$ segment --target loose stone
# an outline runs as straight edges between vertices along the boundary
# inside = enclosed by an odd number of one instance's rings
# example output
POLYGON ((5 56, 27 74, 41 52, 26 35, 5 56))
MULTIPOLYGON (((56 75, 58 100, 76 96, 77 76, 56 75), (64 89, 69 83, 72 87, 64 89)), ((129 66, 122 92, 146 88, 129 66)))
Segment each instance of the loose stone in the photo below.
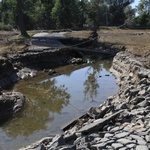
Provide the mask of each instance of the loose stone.
POLYGON ((150 142, 150 135, 146 135, 145 138, 147 142, 150 142))
POLYGON ((128 138, 120 138, 122 139, 118 139, 117 142, 121 143, 126 145, 132 143, 137 143, 135 141, 127 139, 128 138))
POLYGON ((145 145, 137 145, 136 148, 136 150, 149 150, 147 146, 145 145))
POLYGON ((123 133, 119 133, 115 135, 115 137, 120 138, 122 138, 127 136, 131 133, 127 132, 121 132, 123 133))
POLYGON ((115 149, 117 149, 123 147, 123 144, 119 143, 113 143, 111 146, 115 149))

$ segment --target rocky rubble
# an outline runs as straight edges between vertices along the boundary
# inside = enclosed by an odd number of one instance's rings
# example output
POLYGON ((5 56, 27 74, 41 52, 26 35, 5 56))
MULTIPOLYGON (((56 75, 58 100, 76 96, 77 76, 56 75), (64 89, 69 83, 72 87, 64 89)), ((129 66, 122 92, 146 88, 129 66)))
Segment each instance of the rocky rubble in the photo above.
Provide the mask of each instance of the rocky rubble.
POLYGON ((13 54, 7 54, 7 57, 1 58, 0 59, 0 73, 1 71, 0 78, 0 87, 3 88, 15 83, 22 79, 27 79, 27 78, 36 76, 37 72, 40 70, 48 69, 50 68, 54 68, 65 65, 71 64, 75 64, 84 63, 84 60, 82 59, 82 55, 77 52, 68 50, 66 49, 60 50, 56 48, 51 48, 43 49, 39 47, 34 48, 36 49, 31 49, 13 54))
POLYGON ((63 128, 64 132, 63 134, 57 135, 54 137, 46 137, 35 143, 25 148, 21 148, 21 150, 70 150, 102 150, 106 149, 115 150, 150 150, 150 70, 144 67, 143 63, 140 59, 135 57, 127 52, 120 52, 115 56, 111 70, 116 77, 120 88, 119 92, 115 95, 108 98, 105 103, 102 104, 98 107, 91 107, 87 112, 87 113, 80 117, 63 128))
POLYGON ((8 55, 9 58, 12 63, 13 64, 20 67, 25 68, 23 67, 31 68, 37 70, 41 70, 45 69, 54 68, 65 65, 67 65, 69 64, 71 59, 74 58, 82 58, 82 55, 77 52, 68 50, 67 49, 63 49, 47 47, 34 47, 36 48, 29 49, 25 51, 16 54, 12 54, 8 55))
POLYGON ((22 110, 26 101, 26 99, 21 93, 17 92, 6 92, 0 91, 0 123, 2 123, 9 119, 15 114, 22 110))
POLYGON ((4 87, 17 81, 18 79, 16 72, 16 71, 13 66, 11 62, 7 59, 3 57, 4 58, 0 58, 0 87, 4 87))

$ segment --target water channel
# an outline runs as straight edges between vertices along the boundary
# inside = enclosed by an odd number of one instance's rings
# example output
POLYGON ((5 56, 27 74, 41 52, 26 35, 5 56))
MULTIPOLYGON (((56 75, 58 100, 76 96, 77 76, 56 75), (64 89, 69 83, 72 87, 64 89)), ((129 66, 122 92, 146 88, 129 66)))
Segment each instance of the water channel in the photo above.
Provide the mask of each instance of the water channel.
POLYGON ((61 132, 61 127, 75 118, 85 113, 88 108, 92 106, 98 106, 106 100, 109 96, 113 95, 118 92, 119 88, 116 84, 114 76, 109 72, 111 66, 112 60, 105 60, 101 61, 97 61, 91 64, 92 63, 82 65, 61 67, 55 70, 61 74, 51 77, 46 73, 39 73, 36 77, 21 81, 15 85, 13 87, 11 90, 18 91, 22 93, 29 98, 24 110, 12 119, 3 125, 0 129, 0 150, 16 150, 22 147, 30 144, 42 138, 47 136, 51 136, 61 132))

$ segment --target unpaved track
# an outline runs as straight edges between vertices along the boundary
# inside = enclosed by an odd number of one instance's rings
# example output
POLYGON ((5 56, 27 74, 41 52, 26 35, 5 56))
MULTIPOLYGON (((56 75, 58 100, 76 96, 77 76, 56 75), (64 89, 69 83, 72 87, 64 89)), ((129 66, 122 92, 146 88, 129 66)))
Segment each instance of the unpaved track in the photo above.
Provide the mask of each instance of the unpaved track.
POLYGON ((43 32, 42 33, 38 33, 33 36, 31 42, 33 48, 33 44, 35 49, 35 45, 39 47, 40 46, 44 47, 43 46, 45 47, 43 48, 50 47, 61 47, 65 46, 59 41, 59 39, 63 39, 65 38, 64 35, 66 32, 53 33, 43 32))

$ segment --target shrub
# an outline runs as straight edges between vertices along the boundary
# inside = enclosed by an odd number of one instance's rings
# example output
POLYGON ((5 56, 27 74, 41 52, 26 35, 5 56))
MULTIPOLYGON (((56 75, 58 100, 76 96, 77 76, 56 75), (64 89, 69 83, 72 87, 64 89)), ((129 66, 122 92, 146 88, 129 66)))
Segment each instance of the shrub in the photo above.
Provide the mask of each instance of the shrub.
POLYGON ((0 23, 0 30, 10 31, 14 30, 13 29, 12 25, 8 24, 6 25, 2 23, 0 23))

